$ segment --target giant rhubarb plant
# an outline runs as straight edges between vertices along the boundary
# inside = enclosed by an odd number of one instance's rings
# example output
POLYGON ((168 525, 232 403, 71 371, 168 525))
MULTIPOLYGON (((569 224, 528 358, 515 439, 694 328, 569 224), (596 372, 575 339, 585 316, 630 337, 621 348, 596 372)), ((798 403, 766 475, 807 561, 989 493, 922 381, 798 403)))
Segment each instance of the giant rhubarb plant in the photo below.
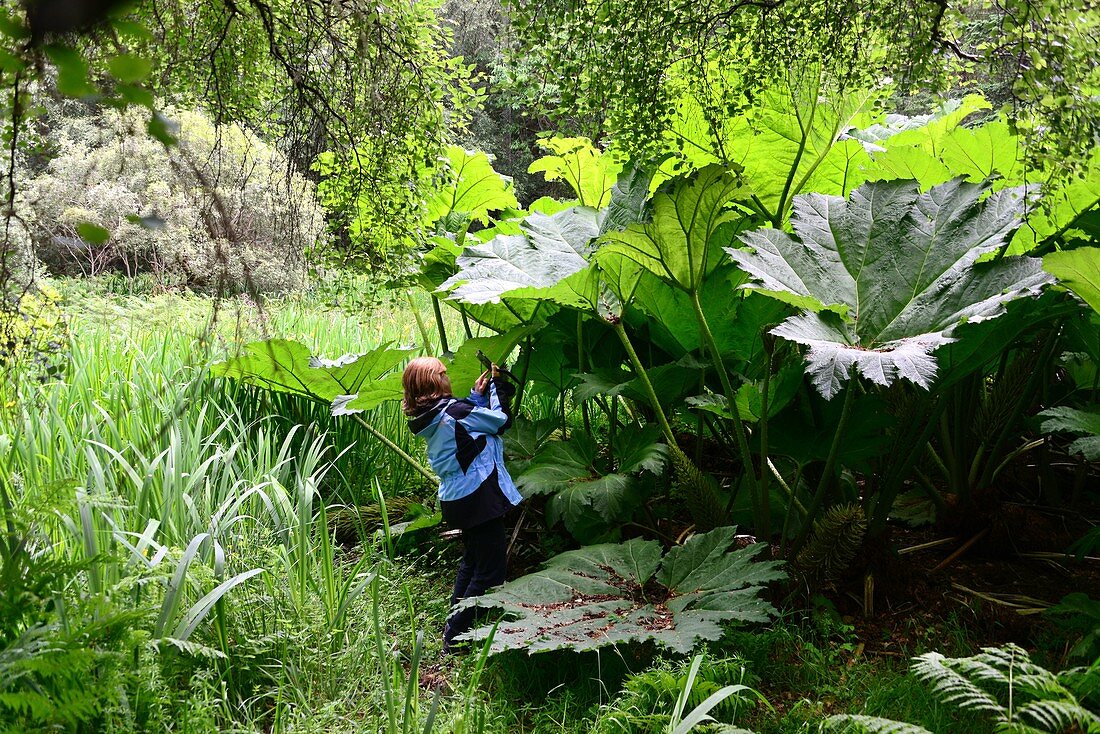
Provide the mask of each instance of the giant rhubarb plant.
MULTIPOLYGON (((659 542, 636 538, 621 544, 594 545, 561 554, 549 560, 543 570, 507 583, 488 594, 462 601, 461 606, 503 610, 504 619, 497 625, 490 650, 495 653, 511 649, 524 649, 529 653, 557 649, 591 650, 608 645, 651 640, 675 652, 687 653, 701 641, 720 638, 723 622, 764 623, 776 615, 773 607, 758 596, 764 585, 786 577, 777 561, 754 560, 766 546, 762 543, 732 551, 736 530, 731 527, 723 527, 690 538, 683 546, 676 546, 663 555, 659 542)), ((492 626, 483 626, 464 636, 470 640, 483 640, 492 633, 492 626)))
POLYGON ((1002 249, 1024 212, 1024 192, 1010 188, 987 196, 988 187, 955 179, 922 193, 915 181, 873 182, 859 187, 849 199, 815 194, 796 197, 791 221, 794 237, 778 229, 759 229, 741 236, 747 248, 726 250, 754 281, 749 286, 804 309, 773 330, 773 334, 808 347, 807 371, 824 398, 833 398, 855 371, 877 385, 888 386, 901 377, 928 390, 938 374, 934 350, 955 340, 952 333, 961 324, 993 318, 1005 312, 1005 304, 1017 298, 1035 297, 1051 279, 1036 258, 987 258, 1002 249))

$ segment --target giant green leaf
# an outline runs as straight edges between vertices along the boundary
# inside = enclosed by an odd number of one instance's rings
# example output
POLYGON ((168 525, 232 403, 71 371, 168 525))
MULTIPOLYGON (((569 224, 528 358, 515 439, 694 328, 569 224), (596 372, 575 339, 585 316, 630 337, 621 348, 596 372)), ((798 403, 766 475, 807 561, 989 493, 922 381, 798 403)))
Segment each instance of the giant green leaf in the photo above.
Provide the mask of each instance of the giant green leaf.
POLYGON ((914 116, 899 114, 886 114, 883 119, 861 130, 851 130, 849 135, 879 149, 884 145, 918 147, 930 154, 935 154, 944 135, 953 130, 975 111, 990 109, 990 104, 981 94, 972 94, 960 99, 949 100, 938 106, 932 113, 914 116))
POLYGON ((730 241, 734 233, 727 225, 737 220, 737 214, 726 207, 741 193, 739 183, 720 166, 710 165, 691 178, 680 179, 669 193, 659 192, 652 202, 653 217, 650 223, 632 225, 624 230, 604 235, 597 257, 602 266, 614 258, 625 257, 690 293, 700 287, 706 275, 719 265, 721 259, 720 240, 730 241))
POLYGON ((604 535, 632 517, 642 500, 641 487, 636 476, 640 472, 659 473, 664 463, 667 449, 658 442, 659 432, 655 427, 636 430, 624 429, 616 436, 612 449, 615 466, 600 456, 596 441, 589 435, 579 434, 568 440, 548 443, 542 446, 516 478, 516 485, 526 497, 542 494, 553 495, 547 505, 547 522, 552 525, 561 520, 572 535, 582 542, 589 542, 604 535))
POLYGON ((701 99, 710 91, 686 86, 675 104, 675 113, 665 137, 670 156, 662 164, 653 183, 716 163, 737 171, 747 186, 741 193, 763 214, 774 222, 784 220, 793 195, 806 191, 845 195, 864 180, 864 168, 871 162, 864 143, 847 135, 854 128, 868 127, 877 120, 876 106, 886 90, 857 90, 839 94, 829 88, 823 75, 792 76, 762 93, 744 113, 731 119, 708 118, 707 108, 714 101, 701 99))
POLYGON ((822 79, 808 79, 765 92, 751 119, 742 118, 727 127, 725 149, 729 160, 744 168, 743 178, 754 197, 775 222, 783 219, 794 195, 807 190, 842 196, 861 182, 860 169, 871 160, 858 140, 840 140, 852 127, 862 127, 874 119, 874 105, 883 93, 879 90, 856 90, 841 94, 825 89, 822 79))
POLYGON ((440 174, 441 180, 427 204, 426 222, 433 223, 453 214, 487 223, 488 212, 519 207, 511 186, 510 180, 493 170, 489 157, 484 152, 468 151, 458 146, 448 146, 445 164, 440 174))
POLYGON ((644 169, 632 167, 622 172, 612 188, 609 203, 603 217, 600 234, 626 229, 630 225, 647 221, 649 217, 649 193, 650 176, 644 169))
POLYGON ((347 403, 354 398, 353 412, 372 408, 385 401, 401 399, 403 394, 399 374, 393 371, 407 356, 410 350, 393 348, 385 345, 360 355, 348 354, 332 361, 312 356, 308 348, 297 342, 280 338, 247 344, 241 355, 213 365, 211 371, 213 375, 231 378, 272 391, 301 395, 335 407, 338 397, 340 407, 347 411, 347 403))
POLYGON ((775 229, 754 230, 741 237, 749 250, 728 249, 731 258, 753 278, 756 287, 809 309, 786 320, 771 333, 809 347, 807 369, 819 391, 828 399, 837 394, 854 369, 876 384, 888 386, 901 376, 928 390, 938 370, 932 351, 952 341, 952 331, 960 324, 996 317, 1004 312, 1004 304, 1016 298, 1036 296, 1051 279, 1033 258, 1006 258, 979 264, 978 259, 1001 248, 1022 214, 1024 201, 1021 189, 1004 190, 986 197, 989 188, 956 179, 922 193, 916 181, 875 182, 859 187, 849 199, 814 194, 797 197, 791 221, 796 237, 775 229))
MULTIPOLYGON (((456 261, 457 273, 441 285, 440 290, 449 292, 451 298, 471 304, 497 303, 506 293, 519 297, 536 295, 534 291, 552 288, 567 278, 588 268, 591 241, 599 234, 601 217, 596 210, 586 207, 574 207, 551 215, 532 213, 521 224, 523 233, 518 235, 500 235, 484 244, 467 247, 456 261)), ((571 306, 580 297, 567 291, 561 297, 571 306)))
POLYGON ((580 204, 598 209, 607 206, 611 197, 611 191, 624 164, 614 154, 598 150, 589 139, 581 137, 573 138, 551 137, 538 143, 548 154, 534 161, 528 169, 529 173, 543 173, 547 181, 563 181, 572 188, 580 204))
MULTIPOLYGON (((725 623, 765 623, 775 615, 774 608, 758 596, 766 584, 786 577, 778 562, 754 560, 768 546, 759 544, 731 551, 737 531, 731 527, 723 527, 691 537, 683 546, 675 547, 662 557, 659 542, 635 538, 625 543, 590 546, 555 556, 542 570, 508 583, 485 595, 462 601, 460 606, 501 609, 505 617, 496 628, 490 652, 521 648, 530 653, 558 649, 590 650, 610 645, 649 641, 683 655, 703 640, 719 639, 725 623)), ((493 628, 485 625, 463 636, 474 641, 485 639, 493 628)))
MULTIPOLYGON (((503 332, 517 326, 548 318, 558 308, 553 304, 527 299, 510 298, 505 302, 474 304, 444 301, 450 306, 462 312, 471 320, 498 332, 503 332)), ((456 260, 463 250, 452 239, 442 236, 434 236, 429 241, 435 246, 421 256, 421 263, 417 276, 418 283, 427 291, 434 292, 456 273, 456 260)))
POLYGON ((962 127, 960 123, 973 112, 988 108, 989 104, 980 95, 970 95, 962 100, 948 103, 928 118, 926 123, 901 131, 878 142, 880 150, 872 152, 873 163, 868 169, 869 179, 913 178, 926 188, 943 183, 961 174, 976 183, 989 178, 997 178, 996 186, 1010 186, 1022 183, 1019 140, 1003 122, 994 121, 975 128, 962 127))
MULTIPOLYGON (((588 400, 598 395, 615 396, 620 395, 642 404, 649 403, 650 399, 644 380, 617 367, 576 374, 577 384, 572 395, 576 401, 588 400)), ((670 409, 697 390, 702 376, 702 365, 696 360, 690 359, 693 364, 684 361, 647 368, 647 376, 652 383, 659 386, 657 397, 663 408, 670 409)))
POLYGON ((476 355, 480 351, 495 364, 503 365, 519 343, 524 339, 537 331, 542 326, 538 322, 514 327, 500 334, 466 339, 448 363, 448 375, 456 395, 462 396, 467 394, 483 371, 483 366, 476 355))
POLYGON ((1100 409, 1095 406, 1088 410, 1080 410, 1064 406, 1060 406, 1040 412, 1038 416, 1045 419, 1041 426, 1042 431, 1047 433, 1063 431, 1083 436, 1072 442, 1069 448, 1070 452, 1082 454, 1087 461, 1097 461, 1100 457, 1100 409))
POLYGON ((1067 180, 1057 172, 1043 185, 1041 202, 1033 210, 1014 238, 1008 254, 1017 254, 1026 252, 1045 240, 1054 239, 1059 247, 1076 231, 1082 232, 1084 240, 1100 241, 1100 233, 1089 231, 1089 215, 1095 215, 1100 209, 1100 147, 1093 151, 1088 165, 1080 176, 1067 180))
MULTIPOLYGON (((789 313, 789 308, 782 303, 757 293, 737 290, 745 281, 745 275, 728 262, 705 278, 698 294, 700 306, 709 325, 717 347, 723 358, 752 362, 761 351, 763 334, 767 327, 779 323, 789 313)), ((643 273, 635 289, 631 305, 643 312, 650 339, 654 344, 676 358, 699 351, 704 347, 699 329, 685 326, 697 324, 691 296, 679 289, 670 288, 655 275, 648 272, 643 273)))
POLYGON ((670 122, 663 135, 667 152, 651 182, 652 191, 667 180, 704 168, 710 164, 729 164, 723 154, 721 141, 715 133, 697 96, 701 89, 686 86, 684 91, 676 100, 670 122))
POLYGON ((1007 185, 1016 185, 1023 181, 1023 166, 1021 142, 1004 121, 994 121, 974 128, 958 127, 944 137, 939 157, 954 175, 961 175, 974 182, 997 178, 1007 185))
POLYGON ((1078 248, 1073 250, 1050 253, 1042 259, 1044 269, 1056 277, 1059 282, 1083 300, 1094 310, 1100 313, 1100 248, 1078 248))

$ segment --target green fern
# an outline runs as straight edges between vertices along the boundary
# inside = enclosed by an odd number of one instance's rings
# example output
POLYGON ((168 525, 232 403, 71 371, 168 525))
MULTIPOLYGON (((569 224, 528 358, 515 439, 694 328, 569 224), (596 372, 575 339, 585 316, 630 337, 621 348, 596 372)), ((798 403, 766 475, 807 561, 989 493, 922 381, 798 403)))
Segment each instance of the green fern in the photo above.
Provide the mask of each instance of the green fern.
POLYGON ((1100 718, 1076 702, 1060 700, 1043 700, 1028 703, 1018 709, 1017 716, 1019 720, 1030 722, 1036 729, 1046 732, 1077 731, 1095 732, 1100 729, 1100 718))
MULTIPOLYGON (((934 651, 915 658, 911 667, 912 672, 930 687, 940 702, 962 709, 985 713, 999 734, 1100 734, 1100 718, 1081 703, 1071 688, 1064 685, 1063 680, 1081 681, 1081 674, 1066 679, 1065 674, 1056 674, 1032 662, 1026 651, 1012 643, 1000 648, 984 648, 978 655, 962 658, 948 658, 934 651)), ((926 730, 916 725, 868 716, 842 715, 830 717, 825 724, 833 731, 865 732, 869 734, 931 734, 926 730)))
POLYGON ((808 577, 823 583, 830 583, 837 580, 849 567, 859 552, 867 527, 867 520, 862 508, 855 503, 832 507, 814 523, 813 535, 797 558, 797 565, 808 577))
POLYGON ((670 455, 673 472, 673 478, 678 496, 682 498, 698 530, 704 532, 730 523, 726 508, 719 495, 717 482, 709 475, 701 471, 687 455, 677 447, 670 447, 670 455))

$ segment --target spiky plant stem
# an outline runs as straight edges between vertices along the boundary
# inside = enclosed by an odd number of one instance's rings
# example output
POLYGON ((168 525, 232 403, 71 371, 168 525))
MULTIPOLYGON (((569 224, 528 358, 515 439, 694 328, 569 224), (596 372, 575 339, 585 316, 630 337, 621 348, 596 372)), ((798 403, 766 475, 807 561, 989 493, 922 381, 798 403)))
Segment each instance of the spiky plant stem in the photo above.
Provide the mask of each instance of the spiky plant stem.
POLYGON ((841 440, 850 414, 855 392, 857 387, 851 379, 848 384, 840 418, 828 456, 824 470, 810 505, 807 509, 807 517, 792 548, 792 552, 799 552, 808 538, 813 526, 812 524, 823 504, 827 494, 832 485, 832 478, 839 455, 841 440))
POLYGON ((438 484, 438 479, 429 470, 389 438, 369 424, 367 421, 357 414, 353 414, 352 418, 362 427, 375 438, 381 442, 395 453, 432 484, 438 484))
POLYGON ((706 345, 719 376, 731 413, 735 439, 738 447, 745 474, 748 478, 758 536, 765 538, 770 537, 770 509, 767 502, 767 497, 761 497, 752 457, 747 440, 746 429, 737 409, 736 395, 719 350, 701 306, 697 289, 691 292, 691 298, 701 334, 706 345))
POLYGON ((699 470, 687 455, 680 450, 651 381, 620 321, 612 325, 624 347, 657 416, 659 425, 666 439, 672 459, 673 471, 678 484, 687 490, 684 494, 686 503, 694 521, 700 529, 710 529, 723 524, 728 516, 718 496, 715 481, 699 470))

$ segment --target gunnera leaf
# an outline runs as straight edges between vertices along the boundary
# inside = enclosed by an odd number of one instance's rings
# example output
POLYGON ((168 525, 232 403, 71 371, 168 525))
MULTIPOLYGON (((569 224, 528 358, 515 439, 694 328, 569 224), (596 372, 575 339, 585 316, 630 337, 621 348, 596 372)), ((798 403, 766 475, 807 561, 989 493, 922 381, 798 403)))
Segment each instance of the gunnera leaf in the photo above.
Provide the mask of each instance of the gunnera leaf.
MULTIPOLYGON (((497 627, 490 649, 491 653, 521 649, 531 653, 557 649, 590 650, 609 645, 650 640, 673 651, 686 654, 702 640, 716 640, 723 632, 722 623, 763 623, 775 616, 775 609, 758 595, 766 584, 786 577, 780 562, 754 560, 766 547, 763 543, 731 551, 737 530, 731 526, 691 537, 683 546, 674 547, 663 556, 659 542, 635 538, 625 543, 588 546, 553 557, 542 570, 507 583, 489 593, 460 602, 459 608, 477 607, 503 610, 504 618, 497 627)), ((486 639, 493 627, 484 625, 459 638, 475 641, 486 639)))
POLYGON ((643 473, 658 474, 662 471, 667 450, 659 441, 659 431, 652 427, 634 431, 625 430, 615 437, 612 453, 615 459, 614 471, 600 455, 596 441, 589 435, 579 434, 568 440, 545 443, 516 477, 516 485, 525 496, 552 495, 546 507, 546 518, 549 525, 562 521, 571 534, 583 543, 607 538, 606 534, 631 518, 645 498, 644 489, 637 476, 643 473))
MULTIPOLYGON (((591 241, 600 233, 601 215, 594 209, 578 206, 550 215, 532 213, 521 224, 522 234, 500 234, 484 244, 467 247, 456 261, 456 273, 441 285, 440 290, 448 292, 452 298, 467 304, 498 303, 503 295, 542 290, 548 291, 562 281, 588 268, 591 241)), ((578 295, 567 291, 562 295, 566 305, 576 305, 578 295)), ((548 292, 543 295, 549 300, 557 300, 548 292)))
POLYGON ((447 151, 443 181, 427 203, 426 221, 430 223, 456 215, 461 220, 468 218, 488 223, 488 212, 518 208, 510 179, 498 173, 492 167, 491 160, 485 152, 463 150, 460 146, 450 145, 447 151))
POLYGON ((1045 419, 1041 426, 1041 430, 1046 433, 1064 431, 1082 436, 1071 443, 1069 449, 1072 454, 1081 453, 1088 462, 1100 459, 1100 408, 1094 406, 1089 410, 1081 410, 1063 406, 1059 406, 1041 412, 1038 416, 1045 419))
POLYGON ((351 354, 332 360, 314 357, 306 346, 292 340, 272 339, 246 344, 241 355, 213 365, 210 372, 215 376, 227 377, 273 391, 298 394, 320 402, 333 404, 334 411, 356 412, 372 408, 385 401, 401 399, 403 394, 399 373, 394 371, 411 350, 395 348, 385 345, 362 354, 351 354), (354 410, 345 410, 353 400, 356 404, 354 410))
POLYGON ((1025 205, 1023 189, 1006 189, 987 196, 988 187, 955 179, 922 193, 915 180, 866 183, 853 192, 850 199, 814 194, 796 197, 791 221, 795 237, 776 229, 757 229, 740 237, 748 249, 726 249, 730 256, 754 281, 747 286, 804 309, 771 331, 778 336, 808 346, 807 371, 821 394, 830 400, 855 371, 879 385, 888 386, 901 377, 929 390, 938 373, 934 350, 955 340, 953 332, 959 325, 998 317, 1012 299, 1036 297, 1052 279, 1034 258, 1012 257, 979 263, 979 259, 1000 249, 1017 225, 1025 205))
POLYGON ((529 166, 528 173, 543 173, 547 181, 563 181, 572 188, 580 204, 597 208, 606 206, 611 198, 612 188, 624 164, 614 154, 597 149, 588 138, 579 137, 573 138, 551 137, 538 143, 548 154, 536 160, 529 166))

